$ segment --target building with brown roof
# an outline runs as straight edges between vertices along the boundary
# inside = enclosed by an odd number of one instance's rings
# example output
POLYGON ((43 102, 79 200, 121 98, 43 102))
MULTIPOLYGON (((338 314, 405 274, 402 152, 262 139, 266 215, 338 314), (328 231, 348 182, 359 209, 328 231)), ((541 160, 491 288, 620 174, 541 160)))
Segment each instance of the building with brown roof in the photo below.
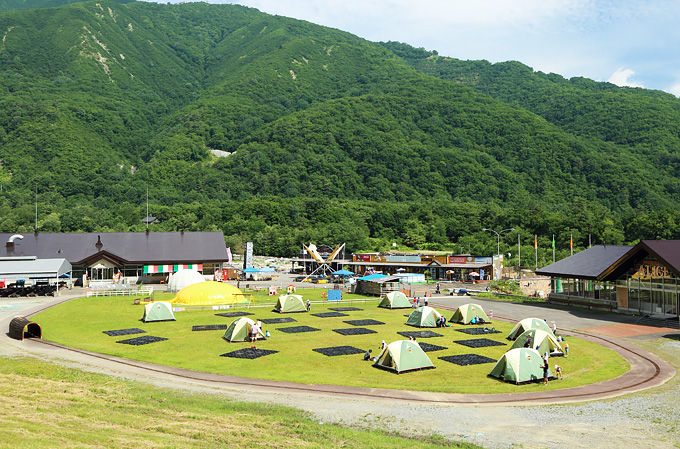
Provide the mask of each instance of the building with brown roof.
POLYGON ((86 273, 90 281, 110 281, 118 277, 124 278, 128 282, 135 283, 141 277, 153 275, 162 278, 182 268, 194 268, 206 275, 212 275, 228 258, 223 232, 145 232, 105 233, 40 233, 20 235, 16 234, 0 234, 0 257, 6 260, 31 256, 43 259, 64 258, 72 265, 73 277, 77 279, 86 273))
POLYGON ((587 307, 608 309, 631 314, 650 315, 661 318, 675 318, 679 317, 680 295, 680 240, 644 240, 634 246, 595 246, 536 271, 536 274, 552 277, 549 299, 552 302, 570 303, 587 307))

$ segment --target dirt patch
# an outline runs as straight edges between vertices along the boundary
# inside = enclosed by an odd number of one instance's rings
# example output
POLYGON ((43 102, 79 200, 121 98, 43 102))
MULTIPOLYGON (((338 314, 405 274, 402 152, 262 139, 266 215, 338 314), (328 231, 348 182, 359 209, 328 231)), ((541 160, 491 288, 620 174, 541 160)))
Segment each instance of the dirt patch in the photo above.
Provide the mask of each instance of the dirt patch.
POLYGON ((580 329, 579 330, 590 333, 600 335, 614 337, 620 337, 622 338, 656 334, 673 332, 677 332, 678 329, 653 327, 633 324, 616 324, 612 325, 602 326, 580 329))

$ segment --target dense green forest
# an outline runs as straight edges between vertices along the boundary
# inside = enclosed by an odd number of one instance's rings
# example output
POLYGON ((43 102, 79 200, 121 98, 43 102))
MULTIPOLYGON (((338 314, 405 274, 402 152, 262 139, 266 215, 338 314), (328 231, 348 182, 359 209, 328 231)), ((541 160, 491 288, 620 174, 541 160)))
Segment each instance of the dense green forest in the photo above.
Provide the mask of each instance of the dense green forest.
MULTIPOLYGON (((680 238, 680 141, 680 100, 668 94, 534 72, 518 62, 461 61, 397 42, 373 43, 344 32, 235 5, 184 4, 174 5, 122 1, 8 0, 0 14, 0 232, 34 232, 36 200, 39 232, 116 231, 143 230, 148 187, 150 214, 157 217, 150 230, 222 230, 235 252, 252 239, 257 253, 292 257, 304 243, 331 244, 346 242, 349 251, 386 250, 396 243, 400 249, 444 250, 456 253, 493 254, 497 237, 482 228, 517 230, 503 234, 503 250, 516 258, 518 239, 524 254, 533 254, 534 234, 539 235, 539 265, 552 259, 551 236, 555 235, 559 258, 567 254, 572 234, 576 249, 599 243, 622 244, 645 238, 680 238)), ((522 257, 523 265, 533 265, 533 258, 522 257)))

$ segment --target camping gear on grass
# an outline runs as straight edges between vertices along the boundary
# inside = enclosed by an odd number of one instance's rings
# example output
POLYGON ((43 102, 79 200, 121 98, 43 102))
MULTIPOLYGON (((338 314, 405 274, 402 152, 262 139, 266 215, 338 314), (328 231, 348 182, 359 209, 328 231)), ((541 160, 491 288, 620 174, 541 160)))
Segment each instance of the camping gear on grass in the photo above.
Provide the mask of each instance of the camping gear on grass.
POLYGON ((437 323, 442 315, 438 311, 430 307, 426 306, 422 306, 413 311, 409 316, 406 322, 407 325, 418 327, 437 327, 437 323))
MULTIPOLYGON (((245 317, 239 317, 230 323, 222 338, 230 342, 243 342, 250 341, 250 334, 252 326, 256 324, 252 319, 245 317)), ((256 338, 259 340, 264 340, 265 336, 260 328, 256 338)))
MULTIPOLYGON (((486 314, 481 306, 476 304, 469 303, 459 306, 449 321, 464 324, 470 324, 474 318, 478 318, 485 323, 489 323, 490 321, 489 317, 486 314)), ((484 324, 481 322, 477 322, 474 324, 484 324)))
POLYGON ((248 298, 236 287, 229 284, 215 281, 207 281, 191 285, 180 290, 176 295, 171 302, 176 304, 193 305, 216 305, 245 303, 249 302, 248 298))
POLYGON ((515 341, 510 349, 526 347, 530 341, 530 347, 537 350, 541 354, 548 353, 558 355, 563 355, 563 350, 559 343, 553 334, 540 329, 531 329, 522 333, 515 341))
POLYGON ((280 295, 276 305, 275 306, 275 311, 282 313, 307 312, 307 309, 302 297, 303 296, 297 295, 280 295))
POLYGON ((145 308, 144 315, 142 319, 143 322, 174 321, 175 321, 175 317, 172 308, 171 304, 168 302, 155 302, 151 303, 145 304, 145 308))
POLYGON ((379 304, 378 307, 393 309, 406 308, 411 308, 412 306, 409 300, 404 293, 399 291, 389 292, 382 300, 379 304))
MULTIPOLYGON (((543 379, 543 368, 544 362, 539 352, 533 349, 527 348, 515 348, 505 353, 498 361, 492 370, 489 375, 503 380, 507 382, 512 382, 516 384, 527 382, 535 381, 543 379)), ((553 377, 552 373, 549 369, 548 378, 553 377)))
POLYGON ((202 274, 195 270, 191 269, 184 269, 178 271, 170 276, 168 283, 168 291, 173 292, 177 292, 188 286, 204 282, 206 281, 202 274))
POLYGON ((546 331, 554 337, 552 331, 544 320, 537 318, 525 318, 515 325, 515 326, 506 338, 510 340, 514 340, 527 330, 536 329, 540 329, 546 331))
POLYGON ((403 372, 417 370, 435 368, 430 359, 422 349, 417 342, 408 340, 398 340, 387 345, 379 355, 373 365, 375 367, 392 371, 398 374, 403 372))

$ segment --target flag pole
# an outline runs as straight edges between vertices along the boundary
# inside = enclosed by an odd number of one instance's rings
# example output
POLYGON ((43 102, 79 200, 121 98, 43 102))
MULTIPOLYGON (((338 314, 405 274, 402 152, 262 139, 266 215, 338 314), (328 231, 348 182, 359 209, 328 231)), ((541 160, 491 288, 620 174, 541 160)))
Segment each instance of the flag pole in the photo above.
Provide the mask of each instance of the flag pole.
POLYGON ((552 244, 553 256, 553 263, 555 263, 555 242, 554 233, 553 236, 552 244))
POLYGON ((536 270, 538 268, 537 261, 537 236, 535 233, 535 240, 534 244, 535 250, 535 266, 536 270))
POLYGON ((520 236, 518 233, 518 270, 522 269, 521 268, 521 245, 520 236))

